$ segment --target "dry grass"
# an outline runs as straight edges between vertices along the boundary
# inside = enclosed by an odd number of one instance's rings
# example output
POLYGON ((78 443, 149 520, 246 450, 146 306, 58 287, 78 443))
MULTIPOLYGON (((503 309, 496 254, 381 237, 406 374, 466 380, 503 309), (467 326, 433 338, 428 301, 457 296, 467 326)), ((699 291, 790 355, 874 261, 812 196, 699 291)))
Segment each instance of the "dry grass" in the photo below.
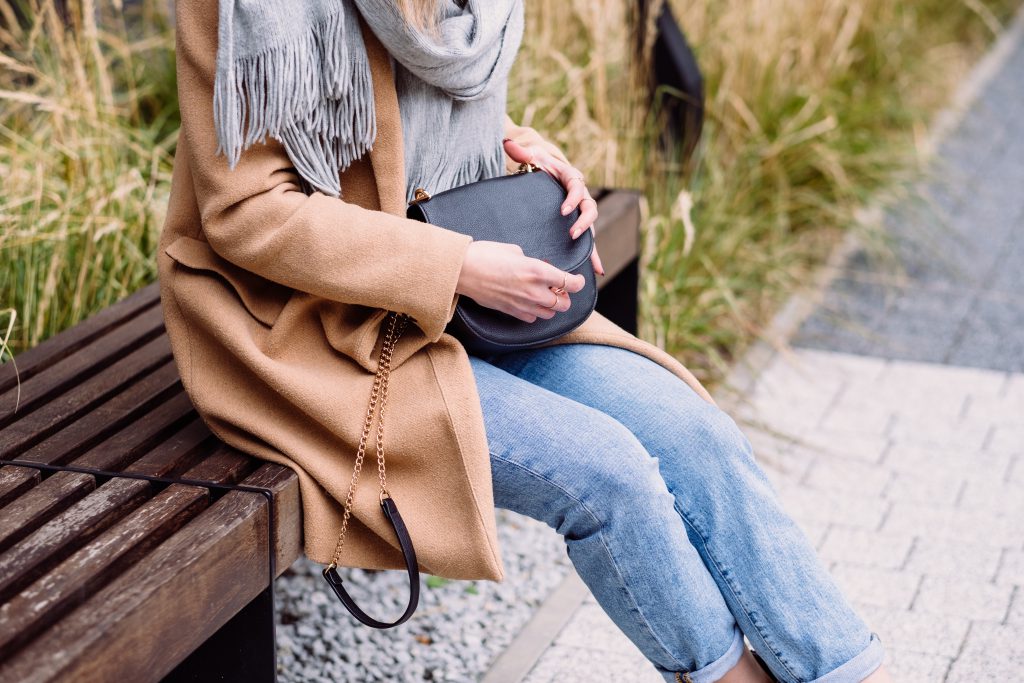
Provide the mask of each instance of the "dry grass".
MULTIPOLYGON (((26 4, 23 11, 37 19, 29 29, 0 31, 0 107, 0 175, 3 179, 0 208, 0 305, 20 312, 9 345, 16 351, 27 348, 137 289, 155 278, 154 250, 164 211, 177 126, 173 79, 172 39, 161 16, 144 7, 147 25, 165 27, 153 34, 132 36, 125 23, 127 16, 110 5, 95 9, 88 1, 68 12, 72 20, 67 26, 49 1, 26 4)), ((12 3, 0 2, 3 26, 17 25, 12 3)))
MULTIPOLYGON (((672 3, 706 72, 709 97, 705 134, 692 167, 684 168, 656 150, 641 88, 633 82, 626 0, 529 0, 526 40, 510 84, 510 113, 560 144, 593 184, 642 188, 646 197, 642 335, 680 356, 706 379, 717 375, 731 356, 756 334, 776 304, 823 254, 838 231, 854 227, 856 210, 883 189, 905 181, 916 168, 915 138, 1019 0, 709 0, 672 3)), ((28 31, 0 31, 0 178, 0 305, 20 313, 9 342, 15 352, 28 347, 145 284, 155 276, 153 254, 165 204, 176 128, 171 34, 154 1, 141 2, 143 34, 131 35, 124 15, 111 3, 71 2, 72 30, 65 29, 47 0, 32 0, 27 9, 37 23, 28 31)), ((10 0, 0 0, 0 25, 14 25, 10 0)))

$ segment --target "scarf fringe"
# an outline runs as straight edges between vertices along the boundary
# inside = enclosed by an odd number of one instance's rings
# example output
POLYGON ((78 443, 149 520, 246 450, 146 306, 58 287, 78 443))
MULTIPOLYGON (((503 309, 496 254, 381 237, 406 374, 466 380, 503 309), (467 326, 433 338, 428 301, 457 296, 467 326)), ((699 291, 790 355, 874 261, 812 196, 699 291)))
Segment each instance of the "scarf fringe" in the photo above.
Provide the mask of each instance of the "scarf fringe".
POLYGON ((371 74, 355 11, 344 1, 321 21, 315 23, 297 40, 272 46, 258 54, 230 60, 223 78, 218 74, 214 89, 214 123, 218 141, 217 154, 224 154, 231 169, 235 168, 243 151, 256 143, 264 144, 268 136, 281 140, 297 170, 313 188, 335 197, 341 194, 339 174, 371 148, 377 133, 371 74))

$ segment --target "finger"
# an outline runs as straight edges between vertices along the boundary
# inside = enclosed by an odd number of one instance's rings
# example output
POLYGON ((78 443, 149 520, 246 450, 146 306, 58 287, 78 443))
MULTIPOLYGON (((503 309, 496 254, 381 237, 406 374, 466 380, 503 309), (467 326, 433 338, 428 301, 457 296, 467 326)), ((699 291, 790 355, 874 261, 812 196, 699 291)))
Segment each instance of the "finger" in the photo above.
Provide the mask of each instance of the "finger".
POLYGON ((537 318, 547 319, 551 319, 556 315, 557 311, 553 307, 551 308, 540 305, 536 306, 535 314, 537 318))
POLYGON ((562 182, 567 190, 567 195, 561 207, 561 213, 563 216, 568 214, 577 207, 586 196, 586 187, 581 176, 569 176, 562 182))
POLYGON ((542 273, 542 283, 549 288, 562 288, 564 283, 564 288, 566 292, 573 293, 580 291, 585 285, 586 281, 582 274, 577 274, 569 273, 545 262, 541 261, 545 267, 542 273))
POLYGON ((509 157, 518 162, 536 164, 539 154, 537 148, 530 146, 525 146, 511 139, 506 139, 504 142, 504 148, 509 157))
POLYGON ((580 207, 581 209, 579 217, 570 228, 570 235, 572 239, 577 239, 580 235, 594 224, 598 216, 597 203, 590 197, 584 197, 580 207))
POLYGON ((601 276, 605 276, 605 271, 597 250, 596 243, 591 255, 591 262, 593 266, 596 273, 601 276))

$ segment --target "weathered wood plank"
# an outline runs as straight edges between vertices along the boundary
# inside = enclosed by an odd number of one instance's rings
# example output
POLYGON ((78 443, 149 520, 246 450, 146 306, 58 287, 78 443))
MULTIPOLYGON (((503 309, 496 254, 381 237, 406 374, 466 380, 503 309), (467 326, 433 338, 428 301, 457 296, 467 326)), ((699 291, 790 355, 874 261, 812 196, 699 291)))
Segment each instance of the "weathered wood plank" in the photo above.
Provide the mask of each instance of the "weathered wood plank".
POLYGON ((599 282, 609 282, 639 255, 639 235, 640 215, 637 192, 618 190, 605 195, 598 203, 599 215, 594 227, 597 247, 606 273, 605 278, 599 278, 599 282))
POLYGON ((42 441, 17 456, 19 460, 62 465, 109 436, 124 429, 133 429, 148 412, 182 391, 176 365, 172 362, 167 362, 153 372, 137 378, 137 382, 132 384, 42 441))
POLYGON ((0 518, 4 522, 0 526, 0 552, 5 550, 53 517, 87 495, 96 488, 95 477, 90 474, 71 472, 57 472, 48 477, 9 505, 0 510, 0 518))
MULTIPOLYGON (((17 376, 11 364, 0 365, 0 395, 16 386, 19 379, 23 384, 40 372, 93 342, 159 302, 159 291, 157 283, 153 283, 89 317, 83 321, 30 349, 26 350, 16 356, 17 376)), ((5 404, 0 400, 0 406, 5 404)))
POLYGON ((144 556, 207 507, 210 501, 209 491, 204 488, 179 485, 172 485, 100 535, 44 576, 26 588, 0 607, 0 661, 4 660, 72 609, 136 563, 146 561, 144 556))
POLYGON ((11 466, 0 467, 0 508, 5 506, 41 481, 41 476, 38 470, 30 468, 11 466))
POLYGON ((276 571, 278 576, 294 563, 302 554, 302 513, 300 500, 298 476, 292 469, 275 463, 263 462, 255 472, 240 483, 270 489, 275 503, 273 524, 274 530, 276 571))
POLYGON ((13 387, 0 396, 0 428, 27 416, 34 410, 73 387, 148 341, 160 335, 163 329, 162 308, 156 307, 146 310, 137 317, 58 362, 28 379, 22 378, 20 387, 13 387))
POLYGON ((186 470, 198 464, 217 449, 220 444, 200 418, 196 418, 179 431, 169 436, 157 446, 135 462, 124 465, 121 472, 151 476, 179 476, 186 470))
POLYGON ((158 681, 268 585, 267 547, 268 504, 260 494, 231 491, 141 560, 0 666, 0 679, 30 683, 71 680, 92 681, 158 681))
POLYGON ((166 335, 162 335, 113 363, 85 381, 49 401, 43 406, 0 431, 0 456, 10 460, 52 434, 88 411, 131 385, 141 376, 164 364, 171 358, 169 341, 166 335))
POLYGON ((240 452, 224 444, 220 444, 214 452, 204 457, 198 464, 184 472, 182 476, 184 480, 197 480, 219 484, 235 484, 255 471, 260 466, 261 461, 240 452))
POLYGON ((5 602, 24 587, 30 584, 76 550, 82 547, 149 498, 152 492, 152 484, 144 480, 112 479, 45 524, 0 555, 0 603, 5 602))

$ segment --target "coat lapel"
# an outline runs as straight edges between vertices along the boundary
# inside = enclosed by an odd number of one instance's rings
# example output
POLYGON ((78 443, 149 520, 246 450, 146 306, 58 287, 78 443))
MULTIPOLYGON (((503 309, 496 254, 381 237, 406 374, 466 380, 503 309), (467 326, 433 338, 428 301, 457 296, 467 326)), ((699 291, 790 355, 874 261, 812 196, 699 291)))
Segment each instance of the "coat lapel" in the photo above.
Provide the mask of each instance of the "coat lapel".
POLYGON ((375 141, 369 153, 369 157, 378 192, 381 211, 397 215, 405 215, 406 184, 401 119, 390 55, 361 17, 360 22, 367 50, 372 78, 377 130, 375 141))

